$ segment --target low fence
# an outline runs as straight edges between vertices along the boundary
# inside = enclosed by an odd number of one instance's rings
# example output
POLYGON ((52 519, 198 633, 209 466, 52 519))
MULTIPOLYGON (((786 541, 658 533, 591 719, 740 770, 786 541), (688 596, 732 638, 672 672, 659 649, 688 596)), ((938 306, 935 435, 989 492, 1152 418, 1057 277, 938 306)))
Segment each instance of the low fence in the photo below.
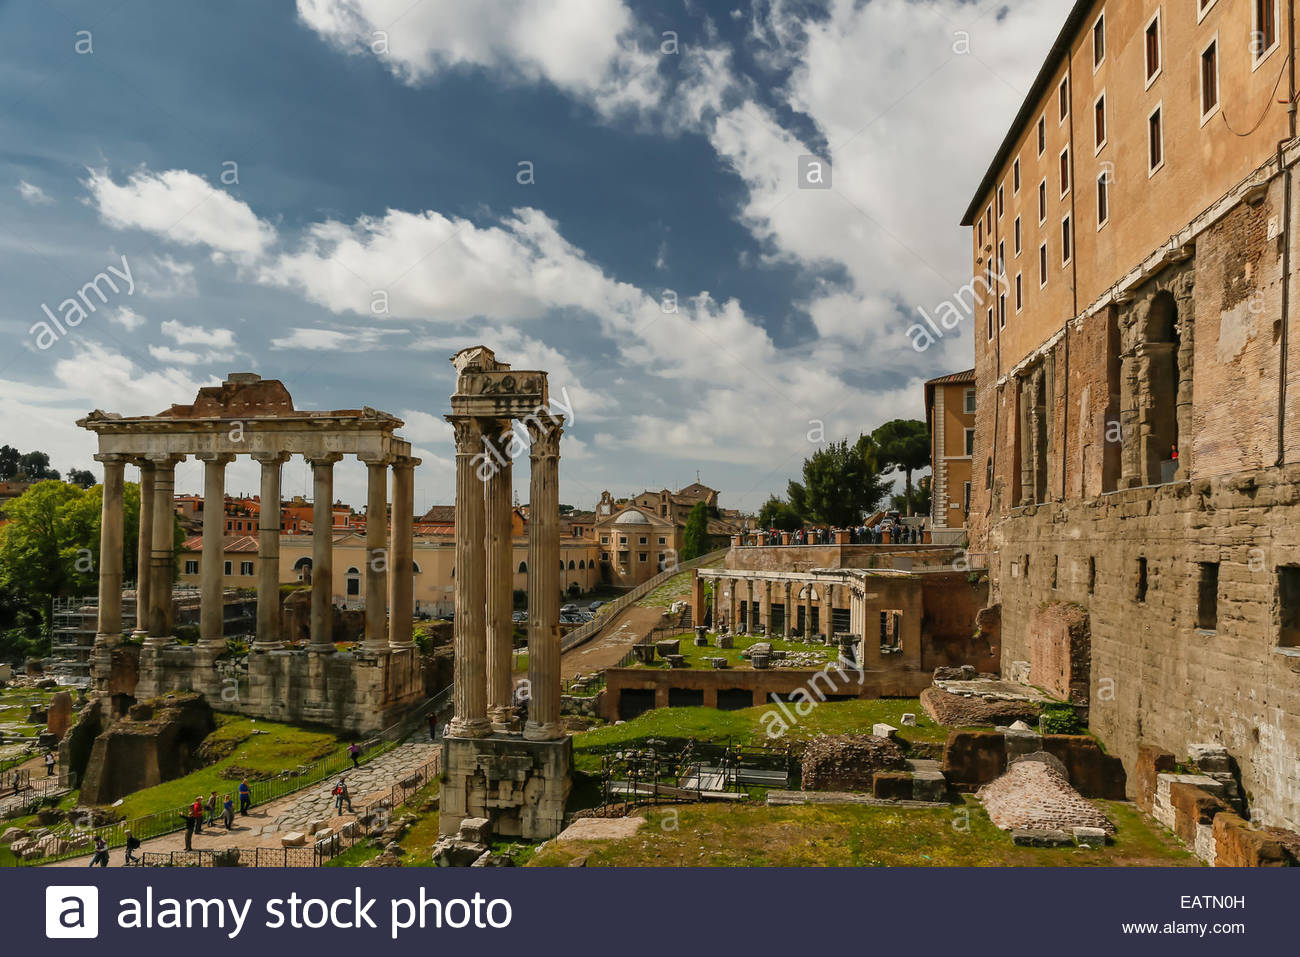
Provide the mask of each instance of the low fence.
MULTIPOLYGON (((51 831, 67 845, 57 846, 55 853, 19 862, 25 866, 37 866, 89 853, 96 837, 104 837, 110 849, 124 846, 128 830, 135 838, 144 841, 185 829, 183 808, 173 808, 145 816, 94 827, 73 824, 64 834, 56 828, 51 831)), ((352 767, 352 758, 344 751, 301 768, 285 772, 268 780, 250 782, 251 806, 265 804, 317 784, 352 767)), ((448 688, 435 695, 401 721, 361 743, 358 761, 370 761, 389 750, 420 727, 430 712, 437 712, 452 689, 448 688)), ((44 800, 44 796, 35 796, 24 803, 34 809, 44 800)), ((237 786, 232 782, 232 796, 237 797, 237 786)))
POLYGON ((593 637, 626 608, 678 574, 695 569, 724 557, 729 549, 722 549, 697 558, 660 573, 609 603, 606 611, 593 621, 578 627, 563 638, 561 645, 562 654, 580 645, 593 637))

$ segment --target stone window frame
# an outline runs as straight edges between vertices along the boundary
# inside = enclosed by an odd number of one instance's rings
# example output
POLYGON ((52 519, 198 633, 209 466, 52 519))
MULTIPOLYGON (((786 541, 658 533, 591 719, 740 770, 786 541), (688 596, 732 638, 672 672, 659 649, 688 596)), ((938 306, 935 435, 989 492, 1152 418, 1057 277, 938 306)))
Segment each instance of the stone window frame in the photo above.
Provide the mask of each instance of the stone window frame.
POLYGON ((1165 142, 1163 118, 1163 103, 1161 99, 1150 111, 1147 116, 1148 175, 1149 180, 1166 166, 1165 142), (1158 161, 1153 166, 1151 162, 1157 145, 1152 135, 1153 130, 1158 133, 1158 161))
POLYGON ((1068 72, 1061 80, 1058 85, 1057 95, 1058 101, 1058 127, 1064 124, 1070 113, 1070 93, 1069 84, 1070 78, 1068 72))
POLYGON ((1058 178, 1060 186, 1060 198, 1063 199, 1070 194, 1072 187, 1072 177, 1070 169, 1070 153, 1071 145, 1067 143, 1058 155, 1058 178))
POLYGON ((997 188, 997 201, 998 219, 1001 219, 1005 213, 1005 200, 1004 185, 1000 183, 997 188))
POLYGON ((1163 24, 1161 14, 1161 8, 1157 7, 1155 11, 1145 24, 1142 31, 1143 45, 1143 60, 1145 79, 1145 85, 1144 89, 1148 90, 1163 73, 1163 24), (1146 42, 1154 25, 1155 31, 1155 71, 1151 72, 1150 50, 1146 42))
POLYGON ((1098 223, 1096 228, 1099 233, 1110 221, 1110 195, 1109 191, 1110 181, 1109 170, 1103 169, 1097 178, 1098 223), (1101 216, 1103 206, 1105 211, 1105 218, 1101 216))
POLYGON ((233 561, 225 560, 223 563, 223 576, 233 576, 233 561))
POLYGON ((1013 258, 1017 258, 1021 255, 1023 244, 1023 233, 1021 215, 1017 214, 1013 222, 1013 258))
POLYGON ((1046 151, 1047 146, 1046 121, 1046 113, 1044 112, 1039 118, 1036 127, 1036 140, 1037 156, 1041 158, 1046 151))
POLYGON ((1040 227, 1045 224, 1047 220, 1047 180, 1045 176, 1040 182, 1038 192, 1038 223, 1040 227))
POLYGON ((1092 45, 1093 72, 1094 76, 1105 62, 1107 54, 1105 11, 1104 7, 1093 22, 1090 32, 1092 45))
POLYGON ((198 560, 192 559, 185 559, 185 569, 184 574, 189 575, 195 575, 199 573, 199 564, 198 560))
POLYGON ((965 389, 963 400, 964 402, 964 413, 970 415, 976 414, 976 389, 972 388, 965 389))
POLYGON ((995 333, 994 310, 992 306, 987 309, 987 341, 992 341, 995 333))
POLYGON ((1045 240, 1039 245, 1039 254, 1040 290, 1046 287, 1048 283, 1049 271, 1048 242, 1045 240))
POLYGON ((1072 222, 1072 214, 1068 211, 1061 219, 1061 268, 1068 266, 1072 260, 1074 249, 1072 222))
POLYGON ((963 429, 964 451, 964 455, 956 458, 969 458, 973 457, 975 444, 975 435, 976 429, 969 427, 963 429))
POLYGON ((255 563, 251 561, 240 561, 240 576, 250 576, 255 574, 255 563))
POLYGON ((1108 133, 1109 129, 1106 91, 1104 86, 1094 100, 1093 107, 1095 155, 1099 155, 1108 143, 1108 133), (1097 111, 1100 105, 1100 113, 1097 111))
POLYGON ((1019 156, 1015 156, 1012 167, 1013 175, 1013 196, 1020 193, 1022 177, 1021 172, 1021 161, 1019 156))
POLYGON ((1198 0, 1198 23, 1202 22, 1207 14, 1216 4, 1217 0, 1198 0))
POLYGON ((1262 2, 1270 3, 1272 8, 1273 43, 1265 50, 1256 52, 1254 48, 1255 38, 1260 32, 1259 16, 1261 0, 1254 0, 1251 5, 1251 20, 1250 47, 1252 58, 1252 74, 1280 48, 1281 42, 1281 8, 1280 0, 1262 0, 1262 2))
POLYGON ((1217 30, 1212 36, 1202 47, 1198 56, 1198 63, 1200 107, 1200 125, 1202 129, 1220 110, 1222 101, 1220 78, 1219 35, 1217 30), (1212 48, 1214 52, 1214 69, 1213 82, 1214 102, 1207 112, 1205 103, 1206 83, 1205 56, 1212 48))
POLYGON ((644 553, 638 552, 638 563, 646 563, 648 560, 648 553, 644 553))
POLYGON ((1015 311, 1017 315, 1022 314, 1024 306, 1023 285, 1023 273, 1018 271, 1015 276, 1014 286, 1015 292, 1015 311))

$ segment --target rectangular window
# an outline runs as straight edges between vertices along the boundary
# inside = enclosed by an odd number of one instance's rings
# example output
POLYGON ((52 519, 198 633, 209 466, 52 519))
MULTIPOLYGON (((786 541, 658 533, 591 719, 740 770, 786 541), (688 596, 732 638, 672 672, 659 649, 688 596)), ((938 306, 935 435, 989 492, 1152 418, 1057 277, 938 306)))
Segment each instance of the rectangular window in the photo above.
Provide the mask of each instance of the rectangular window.
POLYGON ((994 310, 990 307, 987 311, 987 339, 991 341, 994 335, 994 310))
POLYGON ((1039 262, 1040 288, 1044 287, 1047 283, 1048 271, 1048 248, 1046 242, 1039 247, 1039 262))
POLYGON ((1047 187, 1045 179, 1039 184, 1038 195, 1038 220, 1040 225, 1046 221, 1047 215, 1047 187))
POLYGON ((982 250, 984 243, 984 232, 983 221, 982 219, 977 222, 977 245, 980 250, 982 250))
POLYGON ((991 238, 992 235, 992 204, 986 209, 985 220, 985 227, 991 238))
POLYGON ((1088 563, 1088 595, 1094 595, 1096 586, 1096 557, 1090 557, 1088 563))
POLYGON ((640 563, 644 563, 648 561, 648 553, 638 553, 638 559, 640 563))
POLYGON ((1278 566, 1278 595, 1280 614, 1279 646, 1292 648, 1300 648, 1300 566, 1278 566))
POLYGON ((1017 273, 1015 277, 1015 304, 1017 315, 1023 310, 1023 290, 1022 273, 1017 273))
POLYGON ((1004 193, 1004 189, 1002 185, 999 185, 997 191, 997 203, 998 217, 1001 218, 1005 212, 1004 193))
POLYGON ((240 562, 240 576, 250 576, 254 574, 254 563, 250 561, 240 562))
POLYGON ((639 539, 639 544, 644 545, 648 543, 648 538, 645 536, 641 536, 639 539))
POLYGON ((1062 219, 1061 230, 1062 266, 1068 265, 1072 257, 1072 229, 1071 218, 1068 214, 1062 219))
POLYGON ((998 255, 997 268, 999 277, 1006 274, 1005 251, 1005 241, 1001 240, 998 244, 998 255))
POLYGON ((1058 90, 1058 110, 1059 114, 1058 123, 1063 123, 1068 116, 1069 112, 1069 81, 1068 76, 1061 80, 1058 90))
POLYGON ((1007 300, 1006 294, 1002 293, 999 297, 998 305, 999 313, 999 328, 1004 328, 1006 324, 1007 300))
POLYGON ((609 544, 609 539, 608 535, 602 535, 600 540, 601 544, 609 544))
POLYGON ((196 575, 199 571, 199 564, 197 560, 185 560, 185 574, 190 575, 196 575))
POLYGON ((1202 52, 1200 60, 1201 82, 1201 110, 1202 124, 1217 110, 1219 103, 1219 90, 1217 48, 1217 37, 1202 52))
POLYGON ((1254 65, 1258 66, 1278 45, 1278 0, 1254 0, 1253 21, 1254 28, 1252 33, 1251 44, 1254 65))
POLYGON ((1198 23, 1202 19, 1207 12, 1212 8, 1216 0, 1198 0, 1198 23))
POLYGON ((973 415, 976 410, 976 389, 966 389, 964 396, 964 410, 966 414, 973 415))
POLYGON ((1022 247, 1022 228, 1020 216, 1016 216, 1013 225, 1013 246, 1014 256, 1018 258, 1021 253, 1022 247))
POLYGON ((967 481, 963 483, 963 514, 968 515, 970 511, 971 501, 971 482, 967 481))
POLYGON ((1144 557, 1138 558, 1138 573, 1135 600, 1139 603, 1145 603, 1148 591, 1148 560, 1144 557))
POLYGON ((1021 166, 1019 156, 1013 161, 1013 194, 1018 194, 1021 186, 1021 166))
POLYGON ((1197 628, 1203 630, 1217 630, 1217 611, 1219 572, 1219 563, 1200 563, 1199 570, 1197 628))
POLYGON ((223 568, 223 573, 226 577, 232 575, 233 571, 233 565, 231 561, 225 561, 223 568))
POLYGON ((1104 62, 1106 50, 1105 37, 1105 16, 1104 11, 1097 19, 1093 25, 1092 32, 1094 71, 1104 62))
POLYGON ((1105 146, 1107 138, 1106 107, 1105 95, 1104 92, 1095 100, 1094 111, 1095 149, 1098 153, 1105 146))
POLYGON ((627 545, 628 541, 626 536, 619 536, 619 545, 627 545))
POLYGON ((964 455, 968 456, 972 456, 974 451, 975 435, 975 430, 971 428, 964 429, 964 455))
POLYGON ((1164 164, 1163 145, 1162 108, 1158 105, 1148 117, 1149 165, 1149 175, 1155 174, 1164 164))
POLYGON ((658 540, 658 544, 661 545, 665 545, 666 543, 666 538, 664 537, 659 537, 658 540))
POLYGON ((1146 26, 1144 41, 1144 55, 1146 84, 1148 88, 1160 74, 1162 67, 1162 58, 1160 20, 1160 14, 1158 9, 1146 26))
POLYGON ((1040 116, 1037 126, 1037 154, 1041 157, 1046 148, 1046 135, 1045 116, 1040 116))
POLYGON ((1059 178, 1060 196, 1063 198, 1069 193, 1071 180, 1070 173, 1070 166, 1069 145, 1060 153, 1058 167, 1059 165, 1059 178))
POLYGON ((1109 177, 1108 172, 1103 171, 1097 181, 1097 220, 1099 229, 1108 222, 1109 214, 1109 177))

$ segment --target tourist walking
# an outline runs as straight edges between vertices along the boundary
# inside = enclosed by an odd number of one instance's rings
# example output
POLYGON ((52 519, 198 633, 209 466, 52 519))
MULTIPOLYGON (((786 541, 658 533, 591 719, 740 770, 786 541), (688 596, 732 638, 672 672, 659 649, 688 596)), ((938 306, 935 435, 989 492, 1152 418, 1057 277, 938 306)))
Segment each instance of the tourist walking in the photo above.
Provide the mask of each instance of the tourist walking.
POLYGON ((218 800, 215 790, 211 792, 206 804, 207 816, 206 825, 215 825, 218 813, 218 800))
POLYGON ((355 769, 359 767, 359 757, 361 752, 361 748, 359 744, 354 741, 347 749, 347 753, 351 760, 354 768, 355 769))
POLYGON ((222 817, 227 831, 232 829, 234 817, 234 805, 231 795, 228 793, 224 795, 222 807, 222 817))
POLYGON ((195 799, 190 808, 190 816, 195 820, 194 832, 197 834, 201 833, 204 819, 204 802, 202 796, 198 795, 195 799))
POLYGON ((108 867, 108 846, 107 842, 102 835, 97 835, 94 840, 94 844, 95 850, 89 865, 91 867, 97 866, 108 867))
MULTIPOLYGON (((197 828, 200 819, 194 815, 194 807, 193 806, 183 811, 180 815, 184 822, 185 826, 185 833, 184 842, 186 851, 192 850, 192 840, 197 828)), ((194 803, 201 806, 199 800, 194 803)))
POLYGON ((142 843, 139 839, 138 840, 129 829, 125 834, 125 850, 124 865, 129 865, 141 863, 140 858, 135 856, 135 851, 139 849, 142 843))
POLYGON ((340 778, 333 792, 336 800, 336 815, 341 815, 344 803, 348 804, 347 807, 349 814, 353 812, 350 795, 345 779, 340 778))
POLYGON ((438 735, 437 714, 431 713, 428 717, 428 729, 431 742, 432 741, 437 741, 438 735))
POLYGON ((240 809, 240 815, 246 815, 251 805, 251 789, 248 783, 247 779, 242 779, 238 789, 240 809))
POLYGON ((44 760, 47 773, 47 776, 53 776, 55 772, 56 759, 52 751, 47 751, 44 756, 44 760))

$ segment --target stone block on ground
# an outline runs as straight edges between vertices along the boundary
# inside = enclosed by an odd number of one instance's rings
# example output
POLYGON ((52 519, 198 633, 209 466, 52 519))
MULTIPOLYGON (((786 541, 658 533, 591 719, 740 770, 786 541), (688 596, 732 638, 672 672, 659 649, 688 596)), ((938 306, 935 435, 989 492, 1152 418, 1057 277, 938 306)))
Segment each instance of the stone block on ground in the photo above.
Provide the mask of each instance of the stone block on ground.
POLYGON ((1223 784, 1206 775, 1163 774, 1157 775, 1154 798, 1151 812, 1153 817, 1171 831, 1176 829, 1176 814, 1171 798, 1171 787, 1175 784, 1189 785, 1221 799, 1223 795, 1223 784))
POLYGON ((716 636, 715 643, 716 647, 720 649, 730 649, 734 648, 734 639, 732 635, 725 633, 721 633, 716 636))
POLYGON ((886 723, 877 723, 873 725, 872 732, 873 736, 890 740, 894 740, 899 730, 893 726, 886 723))
POLYGON ((1076 845, 1097 848, 1103 847, 1110 842, 1111 838, 1104 829, 1083 826, 1073 828, 1072 834, 1076 845))
POLYGON ((307 842, 308 835, 300 831, 291 831, 282 835, 280 840, 283 847, 295 847, 304 846, 307 842))
POLYGON ((917 726, 917 717, 915 713, 904 713, 901 717, 901 724, 906 727, 913 727, 917 726))
POLYGON ((465 818, 460 821, 458 835, 461 840, 466 842, 489 843, 491 836, 491 822, 486 818, 465 818))
POLYGON ((873 777, 873 796, 878 799, 885 800, 911 800, 913 792, 913 777, 910 771, 883 771, 876 773, 873 777))
POLYGON ((1011 830, 1012 841, 1017 846, 1040 847, 1061 847, 1074 845, 1074 841, 1071 835, 1063 830, 1057 829, 1016 828, 1011 830))

